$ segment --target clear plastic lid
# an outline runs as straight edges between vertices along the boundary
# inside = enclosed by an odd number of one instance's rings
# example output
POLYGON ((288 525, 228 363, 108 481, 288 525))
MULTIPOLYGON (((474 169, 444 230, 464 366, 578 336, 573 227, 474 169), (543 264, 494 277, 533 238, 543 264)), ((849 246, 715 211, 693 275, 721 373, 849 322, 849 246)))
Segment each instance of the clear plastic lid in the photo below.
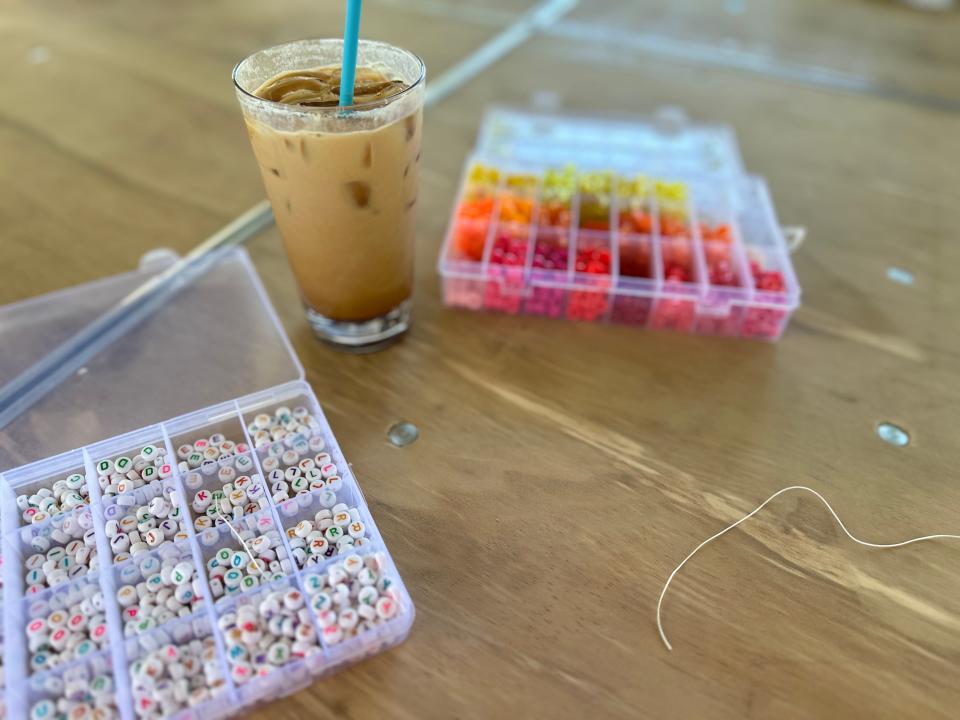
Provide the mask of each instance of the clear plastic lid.
MULTIPOLYGON (((226 255, 215 267, 181 292, 138 327, 105 350, 7 427, 0 430, 0 471, 8 469, 198 409, 305 377, 303 369, 294 353, 245 250, 237 249, 226 255)), ((156 252, 146 255, 139 270, 0 307, 0 385, 5 384, 149 278, 176 260, 172 253, 156 252)))
POLYGON ((485 114, 478 138, 476 153, 481 158, 496 165, 506 164, 532 168, 559 167, 572 163, 582 169, 643 170, 646 174, 691 181, 698 179, 726 180, 737 179, 745 174, 735 134, 730 126, 691 122, 681 108, 663 107, 647 118, 609 116, 605 117, 544 113, 501 106, 492 108, 485 114))

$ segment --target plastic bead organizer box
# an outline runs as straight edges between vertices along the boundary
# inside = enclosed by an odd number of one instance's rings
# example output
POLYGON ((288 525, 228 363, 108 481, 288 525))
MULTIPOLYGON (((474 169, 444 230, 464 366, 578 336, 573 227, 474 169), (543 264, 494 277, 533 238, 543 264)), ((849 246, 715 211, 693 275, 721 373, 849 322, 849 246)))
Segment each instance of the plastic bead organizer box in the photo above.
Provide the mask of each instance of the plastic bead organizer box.
MULTIPOLYGON (((141 427, 112 437, 1 473, 0 492, 2 502, 5 717, 35 720, 135 718, 217 719, 237 714, 253 705, 294 692, 319 678, 405 640, 414 619, 414 607, 359 488, 244 251, 236 249, 75 380, 64 384, 50 400, 56 411, 40 406, 10 433, 19 448, 37 458, 87 439, 89 433, 141 427), (167 328, 207 327, 217 318, 223 325, 215 341, 190 335, 181 343, 167 328), (92 396, 110 400, 106 414, 77 400, 92 396), (27 440, 17 435, 38 424, 54 430, 27 440), (159 356, 164 370, 158 383, 148 362, 159 356), (191 373, 191 383, 168 384, 171 378, 191 373), (172 409, 190 411, 162 419, 172 409)), ((65 312, 137 286, 152 269, 70 289, 70 305, 58 293, 0 309, 0 327, 10 327, 21 317, 32 327, 53 315, 62 326, 65 312)))
POLYGON ((629 120, 560 116, 497 108, 486 114, 475 153, 468 160, 438 263, 447 306, 584 321, 603 321, 690 333, 778 340, 799 303, 800 288, 764 181, 744 173, 734 134, 723 126, 689 124, 677 110, 666 110, 650 120, 629 120))

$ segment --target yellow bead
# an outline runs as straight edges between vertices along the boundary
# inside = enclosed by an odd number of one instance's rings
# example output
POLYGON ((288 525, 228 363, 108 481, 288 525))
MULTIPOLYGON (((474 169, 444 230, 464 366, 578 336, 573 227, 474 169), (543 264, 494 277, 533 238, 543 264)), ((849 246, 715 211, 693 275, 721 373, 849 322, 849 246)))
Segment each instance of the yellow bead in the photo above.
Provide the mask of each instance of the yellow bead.
POLYGON ((684 202, 687 198, 687 188, 684 182, 673 182, 658 180, 655 184, 655 190, 658 200, 665 202, 684 202))
POLYGON ((496 185, 499 179, 499 171, 495 168, 479 164, 474 164, 471 168, 468 174, 468 181, 472 183, 479 183, 483 184, 496 185))

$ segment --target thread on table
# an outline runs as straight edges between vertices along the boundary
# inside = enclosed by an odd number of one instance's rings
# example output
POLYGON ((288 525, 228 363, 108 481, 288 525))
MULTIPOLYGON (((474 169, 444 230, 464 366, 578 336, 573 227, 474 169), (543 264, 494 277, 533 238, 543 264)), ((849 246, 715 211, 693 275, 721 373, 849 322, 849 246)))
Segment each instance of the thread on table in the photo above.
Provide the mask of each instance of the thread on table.
POLYGON ((859 539, 850 532, 825 497, 815 490, 806 486, 788 486, 776 492, 765 500, 752 511, 702 542, 688 554, 670 574, 665 583, 658 601, 656 611, 656 621, 661 640, 671 652, 673 648, 667 637, 662 624, 662 608, 665 597, 673 580, 686 563, 699 551, 704 547, 760 512, 765 506, 779 496, 792 491, 801 491, 811 493, 824 504, 846 536, 858 544, 867 547, 881 549, 891 549, 903 547, 911 544, 938 539, 947 539, 960 540, 960 534, 935 534, 918 537, 894 543, 875 543, 859 539))
POLYGON ((807 229, 803 226, 783 226, 781 228, 787 248, 789 253, 792 254, 798 250, 805 240, 807 235, 807 229))

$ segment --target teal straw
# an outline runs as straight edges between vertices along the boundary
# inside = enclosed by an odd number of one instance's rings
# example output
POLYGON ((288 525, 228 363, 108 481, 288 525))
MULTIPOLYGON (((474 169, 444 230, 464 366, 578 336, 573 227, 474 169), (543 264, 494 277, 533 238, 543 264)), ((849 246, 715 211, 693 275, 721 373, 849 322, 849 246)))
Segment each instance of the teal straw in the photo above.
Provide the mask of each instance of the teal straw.
POLYGON ((340 107, 352 105, 354 100, 354 87, 362 0, 347 0, 342 61, 339 103, 340 107))

